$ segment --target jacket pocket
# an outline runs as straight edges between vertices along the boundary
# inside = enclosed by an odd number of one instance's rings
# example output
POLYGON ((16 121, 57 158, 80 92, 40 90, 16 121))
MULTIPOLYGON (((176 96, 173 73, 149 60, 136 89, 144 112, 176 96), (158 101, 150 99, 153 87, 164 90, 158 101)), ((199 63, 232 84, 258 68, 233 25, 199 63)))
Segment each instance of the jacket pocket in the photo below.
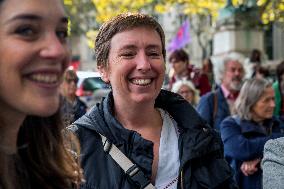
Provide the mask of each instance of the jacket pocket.
POLYGON ((229 181, 228 180, 233 177, 233 175, 232 170, 227 162, 223 159, 216 159, 212 160, 212 159, 208 161, 200 162, 200 166, 195 168, 193 171, 193 176, 199 184, 201 186, 205 188, 221 188, 225 187, 226 188, 230 188, 231 183, 227 183, 227 186, 224 186, 224 184, 229 181))

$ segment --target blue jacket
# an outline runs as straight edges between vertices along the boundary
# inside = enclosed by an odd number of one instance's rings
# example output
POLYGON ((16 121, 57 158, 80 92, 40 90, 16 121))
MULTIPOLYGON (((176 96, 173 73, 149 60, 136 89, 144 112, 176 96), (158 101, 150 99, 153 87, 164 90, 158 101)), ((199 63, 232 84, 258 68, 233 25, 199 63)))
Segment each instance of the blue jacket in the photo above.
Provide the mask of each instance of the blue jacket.
POLYGON ((87 107, 85 103, 77 97, 76 98, 75 102, 73 104, 68 101, 65 97, 61 96, 61 106, 60 108, 61 114, 63 121, 67 127, 69 125, 81 117, 86 113, 87 107))
MULTIPOLYGON (((111 92, 100 104, 98 104, 80 119, 76 121, 74 125, 69 127, 72 131, 76 133, 81 143, 81 163, 86 181, 81 187, 81 189, 136 189, 124 172, 109 155, 104 152, 100 136, 98 132, 105 136, 114 144, 131 160, 143 171, 146 177, 150 178, 152 170, 153 152, 153 143, 144 139, 136 132, 124 128, 113 115, 113 98, 111 92)), ((166 110, 174 119, 177 123, 180 135, 179 134, 180 172, 178 182, 178 188, 191 189, 204 189, 208 188, 215 189, 231 189, 237 187, 233 179, 233 174, 231 168, 224 158, 223 153, 223 146, 219 134, 205 124, 191 105, 177 94, 162 90, 156 100, 155 106, 166 110)))
POLYGON ((250 176, 246 176, 242 173, 240 169, 241 165, 244 161, 253 160, 257 158, 262 158, 263 154, 264 144, 270 139, 276 138, 284 136, 281 123, 277 119, 273 117, 272 119, 264 121, 264 127, 262 127, 255 122, 246 120, 240 120, 240 118, 236 116, 230 116, 224 120, 221 124, 220 130, 223 143, 224 143, 224 149, 225 157, 235 172, 235 178, 241 189, 262 189, 262 172, 260 166, 257 172, 250 176))
POLYGON ((216 90, 206 94, 203 96, 201 98, 197 107, 197 110, 201 117, 207 121, 212 127, 218 131, 220 130, 220 125, 223 120, 228 116, 230 116, 230 112, 229 107, 223 93, 220 86, 216 90), (217 111, 214 119, 213 113, 214 115, 214 97, 215 93, 217 96, 217 111))
POLYGON ((79 97, 76 97, 76 100, 74 108, 74 113, 75 111, 74 117, 74 121, 75 121, 81 117, 85 114, 87 109, 87 105, 81 100, 80 99, 79 97))

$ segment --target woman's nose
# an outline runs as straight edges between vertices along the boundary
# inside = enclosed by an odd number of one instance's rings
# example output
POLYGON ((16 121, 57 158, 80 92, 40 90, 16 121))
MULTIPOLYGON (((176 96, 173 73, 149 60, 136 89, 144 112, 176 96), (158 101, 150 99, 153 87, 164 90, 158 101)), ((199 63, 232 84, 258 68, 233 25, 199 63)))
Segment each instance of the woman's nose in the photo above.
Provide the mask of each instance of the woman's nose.
POLYGON ((151 69, 151 65, 149 60, 146 54, 144 53, 142 53, 138 56, 137 61, 137 69, 143 71, 147 71, 151 69))
POLYGON ((67 57, 68 55, 68 48, 66 42, 62 42, 57 36, 56 34, 48 34, 48 36, 46 36, 44 41, 43 42, 43 47, 40 53, 41 56, 45 58, 52 59, 63 59, 67 57))

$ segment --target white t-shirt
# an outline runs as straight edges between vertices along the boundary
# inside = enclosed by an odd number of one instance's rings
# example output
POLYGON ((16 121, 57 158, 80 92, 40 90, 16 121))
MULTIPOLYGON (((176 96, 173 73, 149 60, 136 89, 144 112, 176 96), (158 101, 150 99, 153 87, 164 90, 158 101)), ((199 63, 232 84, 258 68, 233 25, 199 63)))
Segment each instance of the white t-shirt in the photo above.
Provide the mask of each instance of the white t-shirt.
POLYGON ((180 162, 179 157, 178 140, 178 136, 179 134, 176 125, 177 125, 175 121, 171 118, 167 112, 161 109, 159 109, 160 112, 163 119, 163 123, 160 140, 159 153, 159 158, 157 174, 155 182, 155 185, 157 189, 176 189, 177 187, 179 172, 180 162))

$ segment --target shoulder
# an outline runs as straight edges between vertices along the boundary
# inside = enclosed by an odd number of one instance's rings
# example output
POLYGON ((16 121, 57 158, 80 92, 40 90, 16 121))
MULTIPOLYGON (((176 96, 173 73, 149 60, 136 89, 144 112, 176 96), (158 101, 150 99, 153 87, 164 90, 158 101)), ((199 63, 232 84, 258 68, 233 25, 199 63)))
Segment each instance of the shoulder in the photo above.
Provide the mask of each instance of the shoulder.
POLYGON ((207 117, 211 115, 213 111, 214 103, 214 92, 210 92, 208 93, 207 93, 201 97, 197 106, 196 109, 202 117, 207 117))
POLYGON ((279 154, 279 155, 281 154, 284 158, 284 137, 280 137, 280 138, 268 140, 265 145, 264 148, 264 153, 271 153, 273 152, 275 154, 279 154))
POLYGON ((168 112, 173 118, 177 123, 182 125, 185 127, 189 125, 199 125, 203 123, 202 119, 193 106, 191 105, 184 99, 181 96, 174 93, 168 91, 162 90, 157 98, 155 102, 155 107, 160 108, 168 112))
POLYGON ((97 111, 93 108, 87 113, 78 119, 71 125, 67 127, 67 129, 77 135, 77 136, 80 140, 80 141, 91 136, 95 135, 97 129, 98 123, 99 120, 93 118, 94 111, 97 111))
POLYGON ((201 97, 199 103, 201 105, 205 104, 206 103, 213 102, 213 100, 215 93, 216 92, 212 91, 210 92, 209 92, 205 94, 202 96, 201 97))
POLYGON ((216 91, 212 91, 210 92, 209 92, 203 95, 201 98, 205 99, 209 99, 213 97, 215 95, 216 91))
POLYGON ((239 117, 233 116, 229 116, 225 118, 221 123, 221 128, 223 125, 223 127, 235 125, 240 125, 240 124, 241 121, 239 117))
POLYGON ((77 103, 81 106, 87 107, 88 106, 84 103, 86 102, 83 102, 78 96, 77 99, 77 103))
POLYGON ((278 89, 279 85, 279 82, 277 81, 275 81, 272 86, 273 86, 274 89, 278 89))
POLYGON ((264 189, 273 188, 278 189, 283 188, 284 172, 283 173, 284 159, 284 137, 280 138, 276 139, 270 140, 265 144, 264 149, 263 159, 262 160, 261 165, 263 172, 263 187, 264 189))

